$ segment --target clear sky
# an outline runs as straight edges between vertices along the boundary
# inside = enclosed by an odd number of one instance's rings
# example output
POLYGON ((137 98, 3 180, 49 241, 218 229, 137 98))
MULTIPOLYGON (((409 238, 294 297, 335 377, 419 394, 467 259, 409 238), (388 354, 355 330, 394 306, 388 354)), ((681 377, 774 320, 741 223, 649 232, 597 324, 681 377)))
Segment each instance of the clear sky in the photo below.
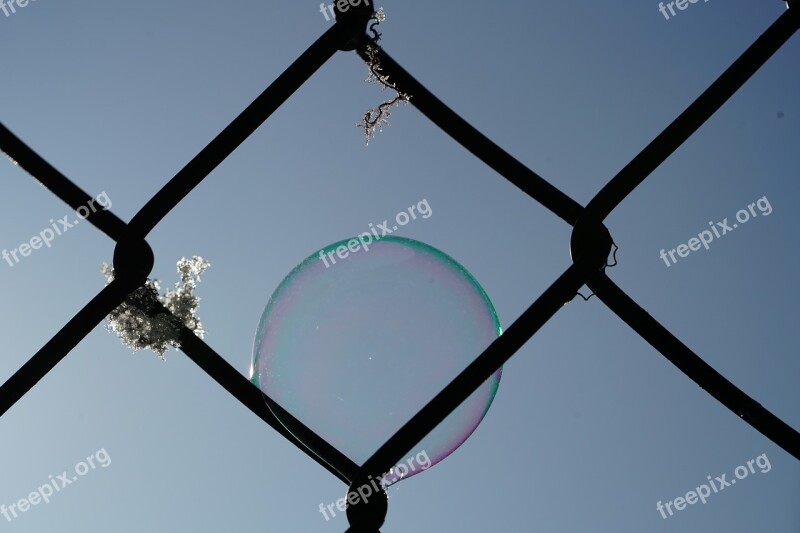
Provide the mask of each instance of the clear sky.
MULTIPOLYGON (((392 488, 386 533, 412 531, 590 532, 751 531, 794 533, 800 530, 800 464, 697 387, 597 301, 570 303, 506 364, 495 402, 471 439, 441 464, 392 488), (763 455, 765 459, 744 479, 664 519, 656 507, 686 493, 763 455)), ((270 295, 296 264, 330 243, 352 236, 426 198, 433 214, 403 227, 400 235, 426 242, 458 260, 482 283, 505 328, 570 264, 567 225, 490 170, 409 106, 395 109, 389 126, 366 149, 356 121, 389 94, 366 82, 367 68, 354 54, 338 53, 150 234, 156 262, 153 274, 167 286, 177 281, 176 260, 198 254, 212 262, 197 291, 208 343, 245 375, 248 370, 256 326, 270 295)), ((0 420, 0 503, 8 507, 93 455, 95 468, 9 522, 0 514, 0 532, 343 532, 344 516, 326 522, 317 507, 343 496, 346 487, 258 419, 179 352, 170 350, 165 363, 149 352, 132 353, 100 326, 0 420)), ((387 51, 441 99, 517 158, 583 205, 786 10, 781 1, 712 0, 694 3, 667 20, 654 0, 607 2, 402 2, 387 0, 382 43, 387 51)), ((37 0, 0 17, 0 121, 90 194, 106 193, 116 214, 126 221, 329 26, 315 2, 173 0, 159 3, 37 0)), ((797 430, 800 426, 800 360, 797 356, 797 176, 800 133, 800 41, 796 34, 734 98, 616 210, 606 222, 620 250, 610 277, 716 369, 797 430), (746 223, 668 267, 658 252, 673 249, 766 196, 746 223)), ((0 261, 0 380, 7 379, 104 286, 99 264, 112 259, 113 242, 84 221, 13 265, 0 261)), ((0 249, 16 249, 71 211, 19 169, 0 158, 0 249)))

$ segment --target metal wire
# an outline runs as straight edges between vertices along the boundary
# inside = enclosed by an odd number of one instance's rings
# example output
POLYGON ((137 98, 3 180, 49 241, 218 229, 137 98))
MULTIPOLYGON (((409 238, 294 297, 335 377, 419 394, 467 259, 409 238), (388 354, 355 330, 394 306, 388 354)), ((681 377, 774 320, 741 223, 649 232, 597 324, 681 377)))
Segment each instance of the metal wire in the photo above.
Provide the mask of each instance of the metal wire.
POLYGON ((592 217, 603 220, 639 185, 695 132, 769 60, 788 40, 797 30, 800 25, 800 14, 797 9, 791 9, 784 12, 730 67, 655 139, 610 181, 587 205, 587 209, 592 217))
MULTIPOLYGON (((291 419, 291 415, 262 393, 186 327, 181 332, 182 350, 203 370, 256 415, 343 482, 386 472, 530 339, 585 283, 616 314, 658 351, 727 408, 786 451, 800 460, 800 434, 720 375, 638 305, 601 271, 596 271, 588 258, 579 257, 497 340, 359 467, 296 419, 291 433, 278 421, 273 411, 291 419)), ((425 116, 495 171, 573 227, 579 223, 600 225, 613 209, 716 112, 800 27, 800 11, 791 6, 749 49, 648 146, 621 170, 584 208, 499 147, 444 104, 381 49, 378 54, 382 69, 403 92, 413 95, 411 103, 425 116)), ((314 43, 249 106, 175 176, 127 224, 106 209, 91 213, 87 220, 116 242, 143 239, 162 219, 339 50, 352 49, 353 36, 365 30, 354 26, 358 21, 341 18, 314 43)), ((0 417, 27 393, 136 287, 121 278, 106 286, 0 388, 0 417)), ((74 210, 90 201, 90 197, 0 123, 0 149, 74 210)), ((366 41, 362 39, 356 50, 366 61, 366 41)))

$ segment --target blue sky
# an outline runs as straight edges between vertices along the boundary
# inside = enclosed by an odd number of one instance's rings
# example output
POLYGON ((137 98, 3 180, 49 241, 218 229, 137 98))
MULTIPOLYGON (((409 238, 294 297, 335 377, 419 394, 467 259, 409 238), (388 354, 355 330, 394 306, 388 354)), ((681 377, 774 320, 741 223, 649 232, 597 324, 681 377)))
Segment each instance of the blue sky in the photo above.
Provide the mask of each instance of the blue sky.
MULTIPOLYGON (((404 531, 767 531, 794 533, 800 529, 800 464, 698 388, 596 300, 571 302, 507 363, 495 401, 479 428, 459 450, 433 469, 393 487, 385 533, 404 531), (672 500, 764 453, 772 466, 664 520, 655 504, 672 500)), ((168 286, 177 280, 176 260, 198 254, 212 262, 198 289, 208 344, 246 375, 258 321, 271 293, 294 266, 313 253, 427 198, 434 215, 402 228, 402 236, 424 241, 458 260, 481 282, 506 328, 569 264, 569 227, 457 145, 410 106, 395 109, 389 126, 366 149, 356 121, 385 97, 354 53, 336 55, 148 236, 157 261, 152 275, 168 286)), ((583 205, 785 11, 784 2, 700 1, 666 21, 654 1, 600 3, 454 2, 387 2, 382 44, 390 54, 449 106, 525 164, 583 205)), ((245 409, 178 351, 170 351, 165 363, 149 352, 132 354, 100 326, 0 420, 0 504, 10 505, 103 448, 112 460, 10 522, 0 516, 0 531, 218 531, 335 532, 347 529, 343 515, 326 523, 317 508, 342 496, 346 487, 245 409)), ((0 19, 3 71, 0 80, 0 121, 92 196, 105 191, 116 214, 126 221, 329 26, 315 2, 185 1, 158 4, 37 0, 0 19)), ((800 129, 800 43, 796 36, 606 220, 620 251, 610 277, 717 370, 793 427, 800 428, 794 265, 799 258, 795 207, 800 129), (765 196, 773 208, 668 268, 659 256, 765 196)), ((112 260, 113 242, 84 222, 12 266, 0 261, 0 332, 6 340, 0 362, 0 379, 7 379, 104 286, 99 263, 112 260)), ((71 211, 24 172, 1 159, 0 249, 16 248, 71 211)))

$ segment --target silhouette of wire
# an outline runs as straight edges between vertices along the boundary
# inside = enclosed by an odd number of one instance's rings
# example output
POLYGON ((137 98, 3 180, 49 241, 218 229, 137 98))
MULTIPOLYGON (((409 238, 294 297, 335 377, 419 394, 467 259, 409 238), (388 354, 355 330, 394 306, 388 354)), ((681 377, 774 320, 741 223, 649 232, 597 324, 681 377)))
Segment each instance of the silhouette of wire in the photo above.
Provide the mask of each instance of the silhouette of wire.
MULTIPOLYGON (((6 152, 7 156, 68 205, 77 210, 80 206, 86 206, 93 198, 57 170, 30 148, 0 122, 0 151, 6 152)), ((107 210, 97 210, 88 214, 86 220, 114 240, 118 240, 126 228, 126 223, 107 210)))
MULTIPOLYGON (((612 240, 613 252, 613 263, 606 263, 602 270, 604 271, 607 268, 611 268, 618 265, 616 255, 619 249, 619 247, 612 240)), ((584 301, 592 300, 590 299, 596 295, 593 291, 589 296, 584 296, 579 290, 576 295, 580 296, 584 301)))
POLYGON ((130 222, 131 230, 137 237, 144 238, 170 211, 261 125, 302 85, 344 45, 352 32, 352 26, 344 23, 337 22, 316 41, 296 60, 238 116, 141 208, 130 222))
MULTIPOLYGON (((601 271, 591 271, 589 260, 581 256, 497 339, 462 372, 385 443, 363 465, 359 467, 257 389, 188 328, 181 329, 181 350, 212 378, 271 427, 346 484, 359 477, 385 473, 512 356, 577 292, 585 283, 602 302, 679 369, 746 422, 796 458, 800 459, 800 434, 715 371, 629 297, 601 271), (273 411, 293 422, 291 432, 280 423, 273 411)), ((800 13, 793 5, 671 124, 604 186, 585 208, 511 156, 440 101, 378 46, 377 55, 382 69, 420 112, 491 168, 571 226, 592 221, 598 224, 706 121, 800 28, 800 13)), ((368 45, 373 42, 356 25, 360 19, 342 16, 257 98, 141 208, 128 225, 106 209, 91 213, 87 220, 115 241, 142 239, 303 84, 338 50, 353 49, 369 64, 368 45)), ((135 288, 121 279, 111 282, 10 378, 0 388, 0 417, 28 392, 135 288)), ((71 207, 78 209, 92 198, 0 124, 0 149, 71 207)))
POLYGON ((800 27, 800 12, 795 8, 786 11, 705 91, 641 152, 622 169, 587 205, 587 215, 602 221, 639 185, 715 113, 744 85, 747 80, 761 68, 772 55, 777 52, 800 27))
POLYGON ((442 421, 522 347, 550 318, 570 300, 589 275, 587 265, 578 261, 570 267, 499 337, 462 372, 401 428, 365 462, 359 475, 366 479, 369 475, 378 476, 392 468, 409 451, 442 421))
POLYGON ((23 396, 28 392, 48 373, 88 334, 115 308, 133 288, 125 285, 120 281, 114 281, 108 285, 85 306, 31 358, 0 387, 0 417, 4 414, 23 396))
POLYGON ((263 393, 189 329, 183 326, 180 337, 182 351, 205 372, 237 399, 271 427, 314 459, 346 484, 353 479, 358 470, 358 465, 338 451, 263 393), (286 420, 294 433, 290 432, 274 415, 274 411, 279 412, 281 420, 286 420))
POLYGON ((635 302, 610 279, 603 273, 589 281, 589 285, 601 301, 612 311, 679 369, 713 397, 754 428, 796 458, 800 460, 800 434, 747 395, 715 370, 678 339, 635 302))
MULTIPOLYGON (((583 210, 582 206, 517 160, 481 133, 436 97, 378 46, 373 44, 378 50, 377 54, 383 73, 388 75, 401 92, 411 96, 410 103, 441 129, 491 168, 538 202, 571 225, 576 223, 583 210)), ((364 44, 357 51, 361 58, 369 64, 371 58, 367 49, 368 44, 364 44)))

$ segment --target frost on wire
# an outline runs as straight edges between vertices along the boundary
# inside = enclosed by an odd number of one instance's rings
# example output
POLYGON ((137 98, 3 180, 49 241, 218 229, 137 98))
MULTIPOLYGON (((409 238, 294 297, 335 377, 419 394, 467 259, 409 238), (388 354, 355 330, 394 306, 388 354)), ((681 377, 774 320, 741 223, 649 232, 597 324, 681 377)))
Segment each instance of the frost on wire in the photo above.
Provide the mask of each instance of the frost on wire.
MULTIPOLYGON (((106 328, 119 336, 123 344, 135 351, 148 348, 157 353, 162 360, 169 346, 180 348, 179 338, 181 326, 185 326, 201 339, 206 333, 199 319, 195 316, 200 298, 193 294, 203 272, 211 265, 197 255, 189 259, 183 258, 177 262, 177 270, 180 275, 180 282, 176 283, 174 288, 161 295, 159 281, 148 279, 145 284, 130 293, 122 303, 107 316, 106 328), (171 312, 164 312, 164 307, 171 312)), ((107 284, 114 280, 114 268, 104 262, 101 266, 101 272, 107 277, 107 284)))

